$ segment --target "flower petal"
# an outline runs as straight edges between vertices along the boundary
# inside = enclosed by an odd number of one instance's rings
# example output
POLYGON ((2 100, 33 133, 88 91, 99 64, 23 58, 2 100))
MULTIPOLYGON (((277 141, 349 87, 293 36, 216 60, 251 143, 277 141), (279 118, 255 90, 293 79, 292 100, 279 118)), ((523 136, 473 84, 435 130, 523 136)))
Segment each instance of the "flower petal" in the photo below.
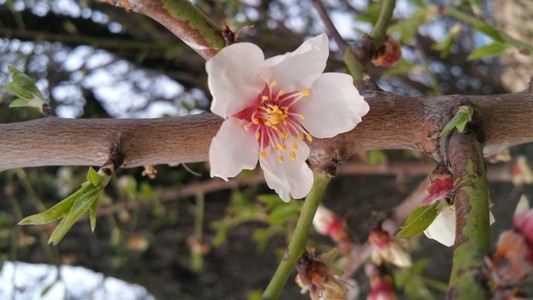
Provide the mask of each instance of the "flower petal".
POLYGON ((321 138, 325 138, 332 137, 338 134, 352 130, 361 120, 364 115, 368 112, 369 108, 368 104, 353 85, 353 81, 351 76, 339 73, 324 73, 315 81, 311 89, 311 94, 303 98, 295 104, 294 109, 296 112, 305 116, 301 123, 314 137, 321 138))
POLYGON ((322 34, 304 42, 301 46, 294 51, 283 55, 280 55, 267 59, 260 71, 262 78, 267 82, 274 80, 278 83, 279 88, 289 91, 303 90, 309 88, 325 69, 327 59, 329 55, 329 42, 326 34, 322 34))
POLYGON ((209 159, 211 166, 211 171, 210 173, 212 177, 222 177, 225 181, 229 177, 233 177, 237 175, 244 169, 254 169, 257 163, 258 157, 258 145, 253 133, 245 131, 243 127, 245 121, 231 117, 224 121, 216 136, 212 140, 209 151, 209 159))
POLYGON ((213 98, 211 107, 211 111, 216 114, 225 118, 230 116, 240 111, 248 106, 257 96, 262 90, 265 84, 258 74, 260 68, 264 61, 264 55, 261 49, 255 45, 250 43, 237 43, 224 48, 215 56, 206 63, 206 70, 208 74, 208 86, 213 98))
POLYGON ((297 199, 305 197, 309 192, 313 183, 313 174, 311 170, 305 162, 309 155, 309 147, 303 142, 296 139, 292 140, 287 139, 287 144, 297 144, 298 148, 295 161, 290 158, 288 150, 280 152, 274 150, 270 147, 265 149, 266 157, 260 160, 260 165, 263 170, 266 182, 269 187, 277 192, 281 199, 287 202, 290 200, 291 196, 297 199), (284 162, 280 163, 277 156, 282 155, 284 162))
POLYGON ((455 211, 452 206, 448 206, 443 208, 432 223, 424 232, 424 233, 428 238, 433 239, 444 245, 449 247, 453 245, 455 240, 455 234, 456 218, 455 211))

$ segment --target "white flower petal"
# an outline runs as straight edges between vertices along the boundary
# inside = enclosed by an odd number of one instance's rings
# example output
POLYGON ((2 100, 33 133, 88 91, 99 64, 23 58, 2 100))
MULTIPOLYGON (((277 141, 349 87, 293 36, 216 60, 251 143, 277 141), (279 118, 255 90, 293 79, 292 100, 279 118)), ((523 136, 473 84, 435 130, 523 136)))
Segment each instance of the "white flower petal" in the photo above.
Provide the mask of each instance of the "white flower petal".
POLYGON ((352 77, 348 75, 339 73, 324 73, 315 81, 311 89, 311 94, 299 100, 294 106, 294 111, 305 116, 305 119, 301 121, 302 125, 315 137, 320 138, 326 138, 335 136, 338 134, 352 130, 361 120, 364 115, 368 112, 369 108, 367 103, 354 86, 352 77))
POLYGON ((237 43, 224 48, 215 56, 206 63, 206 70, 208 74, 208 86, 213 98, 211 107, 211 111, 216 114, 225 118, 237 113, 248 106, 264 88, 265 83, 259 76, 259 70, 264 61, 264 55, 261 49, 255 45, 250 43, 237 43))
POLYGON ((432 223, 424 232, 424 233, 428 238, 433 239, 444 245, 449 247, 453 245, 455 240, 455 234, 456 220, 455 211, 452 206, 448 206, 443 208, 432 223))
POLYGON ((391 263, 399 267, 411 267, 412 265, 412 261, 410 255, 398 245, 397 244, 393 242, 390 246, 390 250, 391 260, 389 260, 391 263))
POLYGON ((304 42, 301 46, 294 51, 283 55, 280 55, 267 59, 260 71, 261 76, 265 81, 269 82, 273 80, 277 82, 280 89, 285 89, 289 91, 303 90, 309 88, 325 69, 327 59, 329 55, 329 42, 326 34, 322 34, 304 42))
POLYGON ((254 169, 257 163, 258 157, 258 145, 253 132, 248 132, 244 130, 243 125, 245 121, 231 117, 224 121, 216 136, 212 140, 209 151, 209 158, 211 169, 210 173, 212 177, 222 177, 225 181, 229 177, 233 177, 239 174, 244 169, 254 169))
POLYGON ((303 142, 296 139, 293 140, 287 139, 287 145, 291 145, 294 143, 298 145, 298 150, 296 154, 296 159, 292 160, 289 156, 289 149, 279 152, 274 150, 270 147, 265 149, 266 157, 259 160, 268 186, 276 191, 281 198, 286 202, 290 200, 291 196, 297 199, 305 197, 309 192, 313 183, 313 173, 305 162, 309 155, 309 147, 303 142), (280 163, 277 158, 280 154, 284 157, 284 162, 280 163))

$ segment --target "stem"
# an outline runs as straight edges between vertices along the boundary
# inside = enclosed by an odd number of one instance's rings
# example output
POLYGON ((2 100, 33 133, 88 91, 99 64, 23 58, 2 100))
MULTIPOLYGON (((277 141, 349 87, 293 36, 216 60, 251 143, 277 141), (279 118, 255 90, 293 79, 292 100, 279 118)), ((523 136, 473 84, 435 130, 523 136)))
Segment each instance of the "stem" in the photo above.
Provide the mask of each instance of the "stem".
POLYGON ((351 50, 350 48, 346 48, 342 55, 342 58, 348 70, 348 71, 353 78, 355 82, 363 80, 364 76, 364 71, 365 67, 364 66, 351 50))
POLYGON ((384 0, 381 6, 379 15, 375 27, 370 35, 373 39, 373 43, 376 49, 384 42, 386 36, 386 32, 393 14, 394 9, 396 0, 384 0))
POLYGON ((313 4, 315 8, 326 28, 329 33, 333 38, 339 49, 341 53, 344 53, 344 51, 347 47, 347 45, 346 41, 342 38, 340 34, 334 25, 326 10, 324 6, 320 0, 312 0, 313 4))
POLYGON ((488 187, 482 148, 480 142, 470 134, 460 134, 453 132, 449 138, 448 154, 454 177, 456 194, 455 200, 456 216, 456 236, 452 270, 448 288, 447 299, 490 299, 486 283, 482 281, 481 266, 490 246, 490 237, 488 187))
POLYGON ((202 193, 198 193, 195 198, 196 200, 196 204, 194 210, 194 231, 193 235, 197 243, 191 245, 191 258, 190 265, 192 270, 196 272, 201 272, 203 265, 203 256, 201 252, 201 244, 203 228, 204 214, 204 205, 205 207, 204 194, 202 193))
POLYGON ((328 184, 331 179, 328 175, 318 172, 314 172, 314 183, 310 192, 306 198, 300 215, 287 250, 268 286, 263 294, 262 299, 278 299, 281 292, 289 276, 293 271, 298 260, 304 251, 307 239, 313 218, 328 184))

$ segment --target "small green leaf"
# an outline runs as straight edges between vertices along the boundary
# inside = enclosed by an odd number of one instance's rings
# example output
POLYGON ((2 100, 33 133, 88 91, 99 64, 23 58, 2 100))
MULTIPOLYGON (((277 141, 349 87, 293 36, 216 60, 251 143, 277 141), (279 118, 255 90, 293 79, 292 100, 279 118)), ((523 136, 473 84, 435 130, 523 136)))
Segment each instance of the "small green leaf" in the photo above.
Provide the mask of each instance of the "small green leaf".
POLYGON ((25 218, 18 223, 20 225, 41 225, 49 223, 63 217, 68 213, 75 201, 84 195, 91 186, 87 184, 88 185, 83 185, 80 189, 70 196, 60 202, 49 209, 41 213, 32 215, 25 218))
POLYGON ((48 242, 53 245, 57 245, 59 242, 75 223, 86 213, 90 210, 94 203, 98 198, 100 194, 101 190, 98 186, 88 185, 89 187, 73 204, 68 213, 62 220, 59 224, 55 229, 50 237, 48 242))
POLYGON ((90 211, 90 220, 91 230, 93 233, 96 227, 97 215, 96 216, 98 201, 98 197, 93 203, 91 206, 90 211))
POLYGON ((16 68, 12 66, 8 66, 8 71, 12 74, 13 80, 4 86, 6 90, 15 95, 21 98, 30 99, 37 97, 43 99, 44 98, 35 84, 32 78, 16 68))
POLYGON ((499 43, 494 43, 479 48, 470 53, 470 55, 466 58, 469 60, 475 60, 483 58, 498 56, 504 54, 509 48, 509 46, 505 44, 499 43))
POLYGON ((415 72, 415 69, 418 67, 414 64, 409 62, 402 58, 394 66, 383 71, 382 76, 385 77, 395 77, 404 75, 415 72))
POLYGON ((270 224, 281 224, 295 216, 298 212, 299 210, 298 206, 292 205, 289 203, 283 203, 283 205, 278 206, 274 208, 270 214, 268 219, 270 224))
POLYGON ((7 68, 12 75, 12 81, 5 84, 4 87, 7 91, 20 98, 11 103, 10 107, 20 107, 25 106, 37 108, 42 111, 43 109, 43 104, 49 104, 49 100, 45 99, 35 84, 33 79, 21 71, 14 67, 10 66, 7 68))
POLYGON ((395 24, 388 27, 387 34, 395 33, 395 32, 400 34, 398 41, 401 44, 409 44, 413 40, 417 33, 420 26, 425 23, 433 19, 433 12, 428 10, 428 6, 420 6, 412 15, 405 19, 395 24))
POLYGON ((440 42, 432 46, 432 49, 441 51, 440 52, 440 58, 444 58, 448 57, 449 53, 450 53, 451 49, 455 42, 459 33, 463 26, 462 23, 458 23, 456 24, 450 28, 448 35, 440 42))
POLYGON ((495 41, 498 42, 503 43, 504 41, 503 37, 501 35, 497 29, 490 25, 485 23, 486 24, 482 24, 475 26, 475 30, 476 29, 481 32, 490 37, 495 41))
POLYGON ((436 201, 432 204, 428 205, 419 207, 413 211, 404 223, 401 230, 396 234, 399 237, 412 237, 417 235, 421 233, 428 228, 437 216, 439 212, 440 201, 436 201))
POLYGON ((440 136, 443 136, 448 133, 455 128, 457 132, 461 133, 464 131, 466 124, 472 121, 473 110, 469 107, 465 106, 460 106, 462 107, 459 107, 458 111, 455 115, 450 121, 443 129, 440 134, 440 136))
POLYGON ((87 174, 87 180, 94 186, 99 186, 102 181, 102 176, 97 173, 99 172, 95 171, 91 166, 87 174))
POLYGON ((280 205, 285 204, 281 198, 276 194, 262 194, 257 196, 257 199, 261 202, 265 204, 265 207, 267 211, 269 211, 280 205))
POLYGON ((10 109, 11 108, 18 107, 25 107, 29 106, 29 101, 26 99, 18 98, 14 100, 9 104, 10 109))

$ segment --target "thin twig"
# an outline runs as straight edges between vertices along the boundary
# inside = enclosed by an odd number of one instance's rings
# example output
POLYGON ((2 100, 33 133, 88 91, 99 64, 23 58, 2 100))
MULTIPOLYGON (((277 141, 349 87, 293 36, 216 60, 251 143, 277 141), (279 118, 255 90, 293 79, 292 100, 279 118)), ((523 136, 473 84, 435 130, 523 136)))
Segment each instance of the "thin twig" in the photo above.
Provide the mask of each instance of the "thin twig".
POLYGON ((343 53, 347 46, 347 44, 338 31, 330 18, 324 6, 320 0, 312 0, 313 4, 315 8, 326 28, 330 35, 332 36, 336 43, 340 51, 340 53, 343 53))

